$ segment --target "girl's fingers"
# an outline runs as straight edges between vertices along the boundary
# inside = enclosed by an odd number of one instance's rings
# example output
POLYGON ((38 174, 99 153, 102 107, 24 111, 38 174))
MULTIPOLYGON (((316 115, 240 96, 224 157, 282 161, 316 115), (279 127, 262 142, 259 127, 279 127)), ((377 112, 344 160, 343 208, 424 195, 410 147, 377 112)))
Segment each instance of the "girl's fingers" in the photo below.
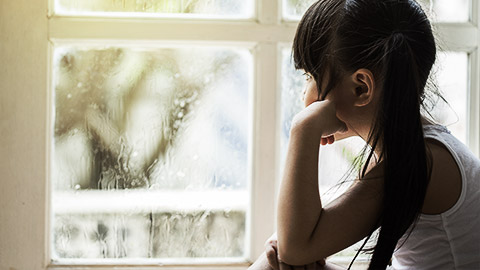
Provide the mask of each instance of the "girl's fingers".
POLYGON ((335 142, 335 138, 334 135, 331 135, 327 137, 322 137, 320 143, 323 146, 329 144, 333 144, 335 142))
POLYGON ((328 144, 328 142, 327 138, 323 138, 322 136, 321 141, 321 145, 323 146, 328 144))
POLYGON ((282 262, 279 262, 279 270, 296 270, 293 267, 282 262))
POLYGON ((272 269, 276 270, 280 270, 279 265, 279 263, 277 259, 277 253, 273 246, 267 246, 266 249, 266 255, 268 262, 268 263, 272 269))
POLYGON ((265 247, 269 246, 273 246, 275 249, 277 246, 277 240, 272 240, 274 239, 270 240, 270 239, 266 241, 264 245, 265 247))

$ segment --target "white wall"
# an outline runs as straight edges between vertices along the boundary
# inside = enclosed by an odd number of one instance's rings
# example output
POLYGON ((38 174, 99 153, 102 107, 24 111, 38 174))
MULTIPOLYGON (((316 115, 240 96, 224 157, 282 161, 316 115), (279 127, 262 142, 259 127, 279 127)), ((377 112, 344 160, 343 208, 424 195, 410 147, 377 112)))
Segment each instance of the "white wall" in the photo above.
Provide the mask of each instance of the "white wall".
POLYGON ((45 235, 46 227, 45 211, 46 197, 46 149, 47 71, 47 19, 46 14, 47 0, 0 0, 0 142, 0 270, 31 270, 44 268, 45 235))

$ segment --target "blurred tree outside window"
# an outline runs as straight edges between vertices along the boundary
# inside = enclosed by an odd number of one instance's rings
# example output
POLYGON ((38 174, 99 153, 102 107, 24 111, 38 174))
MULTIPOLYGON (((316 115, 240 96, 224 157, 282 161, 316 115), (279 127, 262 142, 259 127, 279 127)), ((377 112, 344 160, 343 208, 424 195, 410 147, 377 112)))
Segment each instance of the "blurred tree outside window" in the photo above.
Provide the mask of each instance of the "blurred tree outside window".
POLYGON ((54 254, 59 258, 152 258, 243 257, 246 245, 245 230, 248 205, 247 176, 249 122, 248 118, 250 74, 252 57, 249 49, 200 47, 180 48, 101 47, 74 45, 56 47, 54 59, 55 99, 54 151, 53 164, 54 254), (211 200, 216 197, 224 201, 211 200))

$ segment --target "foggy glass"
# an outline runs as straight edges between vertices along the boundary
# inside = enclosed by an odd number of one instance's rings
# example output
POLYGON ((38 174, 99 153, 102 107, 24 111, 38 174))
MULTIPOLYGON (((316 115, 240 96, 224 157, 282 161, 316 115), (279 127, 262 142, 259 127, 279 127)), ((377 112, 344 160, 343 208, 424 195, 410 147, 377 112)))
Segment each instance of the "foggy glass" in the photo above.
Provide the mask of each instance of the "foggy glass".
POLYGON ((131 16, 135 17, 154 16, 195 16, 217 17, 250 18, 253 14, 253 0, 55 0, 55 13, 63 15, 83 15, 106 16, 131 16))
MULTIPOLYGON (((466 22, 469 20, 470 0, 417 0, 422 6, 424 10, 433 21, 440 22, 466 22)), ((298 21, 303 15, 310 5, 317 1, 315 0, 283 0, 283 9, 282 14, 285 19, 298 21)))
POLYGON ((244 256, 245 220, 245 212, 221 212, 200 211, 188 213, 180 212, 135 213, 126 215, 122 213, 88 214, 64 214, 55 216, 54 239, 54 245, 57 256, 61 258, 85 258, 92 259, 115 258, 188 258, 211 257, 240 257, 244 256))
POLYGON ((243 257, 246 245, 245 227, 249 202, 248 185, 249 136, 250 128, 249 118, 252 56, 248 49, 207 47, 181 47, 172 48, 71 45, 56 45, 54 52, 53 64, 54 106, 55 112, 53 132, 52 166, 53 252, 57 258, 116 258, 213 257, 243 257))

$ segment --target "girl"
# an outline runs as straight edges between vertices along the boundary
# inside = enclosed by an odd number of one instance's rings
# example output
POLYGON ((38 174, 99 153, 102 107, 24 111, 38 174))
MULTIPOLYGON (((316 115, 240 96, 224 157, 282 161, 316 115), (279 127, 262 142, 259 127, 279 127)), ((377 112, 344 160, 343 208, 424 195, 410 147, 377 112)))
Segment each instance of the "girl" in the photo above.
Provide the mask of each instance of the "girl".
POLYGON ((368 269, 480 269, 480 161, 442 126, 435 125, 420 114, 426 96, 424 89, 436 55, 436 48, 430 23, 419 5, 413 0, 322 0, 313 4, 306 12, 299 24, 293 46, 293 56, 296 68, 306 70, 307 86, 304 94, 305 108, 293 120, 278 208, 278 238, 268 242, 267 251, 251 268, 256 269, 278 268, 290 265, 329 268, 330 264, 324 265, 323 259, 371 235, 379 227, 379 232, 368 269), (361 171, 360 176, 344 194, 330 204, 323 206, 318 191, 318 161, 319 147, 350 136, 361 136, 368 144, 365 165, 361 171))

